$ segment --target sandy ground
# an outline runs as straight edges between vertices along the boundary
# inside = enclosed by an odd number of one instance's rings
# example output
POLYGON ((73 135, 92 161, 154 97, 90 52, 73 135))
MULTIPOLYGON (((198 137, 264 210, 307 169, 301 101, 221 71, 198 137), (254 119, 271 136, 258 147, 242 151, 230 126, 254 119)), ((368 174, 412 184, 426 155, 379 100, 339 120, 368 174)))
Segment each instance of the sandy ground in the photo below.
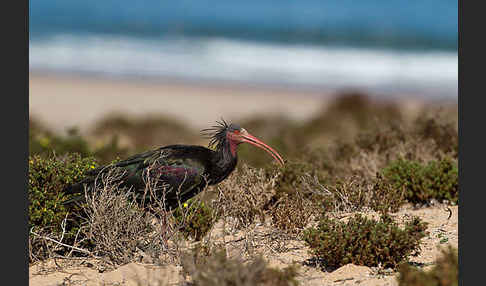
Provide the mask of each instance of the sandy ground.
POLYGON ((239 86, 193 85, 178 83, 160 83, 144 81, 133 81, 113 80, 68 76, 58 76, 30 74, 29 83, 29 114, 39 118, 56 131, 63 131, 70 127, 77 126, 81 132, 85 131, 97 120, 111 112, 121 112, 128 115, 139 116, 150 114, 160 114, 170 116, 199 129, 209 126, 222 117, 228 120, 233 120, 254 115, 264 115, 283 114, 293 119, 305 119, 310 117, 324 105, 332 95, 308 91, 283 90, 255 88, 239 86))
MULTIPOLYGON (((301 285, 370 285, 393 286, 398 285, 396 278, 398 274, 392 271, 380 271, 376 268, 349 264, 330 272, 326 272, 308 263, 310 258, 309 249, 303 241, 293 240, 287 241, 285 245, 278 246, 267 239, 272 231, 269 225, 263 224, 257 226, 250 230, 240 231, 231 235, 225 235, 224 239, 229 255, 240 255, 244 252, 246 240, 242 238, 248 235, 248 231, 252 232, 254 250, 255 254, 262 254, 272 268, 283 268, 292 264, 298 265, 298 279, 301 285)), ((59 259, 36 263, 29 268, 29 284, 33 286, 70 285, 121 285, 125 286, 140 285, 180 285, 180 281, 187 281, 182 275, 182 267, 174 265, 158 266, 148 263, 129 263, 111 271, 103 271, 94 267, 94 264, 86 263, 82 265, 68 266, 66 262, 59 259)), ((449 245, 458 248, 458 206, 449 207, 453 215, 448 219, 449 213, 443 204, 430 207, 418 209, 406 207, 394 215, 398 221, 408 220, 410 216, 418 216, 428 223, 428 236, 422 239, 420 256, 410 258, 410 261, 423 265, 423 270, 428 270, 433 267, 433 262, 440 256, 440 248, 449 245)), ((221 222, 214 226, 211 234, 214 240, 223 240, 223 226, 221 222)), ((343 219, 352 215, 353 214, 343 215, 343 219)))

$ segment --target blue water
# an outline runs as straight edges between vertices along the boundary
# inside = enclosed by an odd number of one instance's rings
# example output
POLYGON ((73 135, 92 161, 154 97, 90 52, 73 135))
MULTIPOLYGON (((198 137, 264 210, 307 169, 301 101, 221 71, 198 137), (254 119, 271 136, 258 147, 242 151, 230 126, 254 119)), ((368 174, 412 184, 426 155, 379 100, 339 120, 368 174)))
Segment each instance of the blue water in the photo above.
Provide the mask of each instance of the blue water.
POLYGON ((175 77, 191 79, 247 82, 293 86, 320 86, 330 88, 344 88, 349 87, 417 92, 430 91, 457 96, 457 1, 439 0, 362 1, 350 0, 330 1, 314 0, 286 1, 255 0, 235 1, 223 0, 173 1, 151 0, 140 1, 114 0, 93 1, 30 0, 30 70, 72 71, 115 76, 175 77))

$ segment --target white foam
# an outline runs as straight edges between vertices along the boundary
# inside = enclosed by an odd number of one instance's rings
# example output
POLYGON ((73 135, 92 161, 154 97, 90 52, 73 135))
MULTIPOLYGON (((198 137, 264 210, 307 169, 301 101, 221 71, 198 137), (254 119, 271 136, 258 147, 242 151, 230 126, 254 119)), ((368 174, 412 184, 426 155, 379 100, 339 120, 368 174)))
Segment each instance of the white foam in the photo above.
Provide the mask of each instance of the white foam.
POLYGON ((46 69, 57 71, 72 71, 127 76, 170 76, 206 80, 228 80, 244 82, 271 83, 275 84, 323 86, 333 88, 378 88, 399 89, 404 88, 448 90, 453 96, 457 96, 458 66, 457 53, 437 51, 410 52, 359 48, 269 44, 212 38, 208 39, 180 38, 143 40, 129 37, 88 35, 82 36, 60 35, 49 39, 31 41, 29 47, 30 66, 31 70, 46 69))

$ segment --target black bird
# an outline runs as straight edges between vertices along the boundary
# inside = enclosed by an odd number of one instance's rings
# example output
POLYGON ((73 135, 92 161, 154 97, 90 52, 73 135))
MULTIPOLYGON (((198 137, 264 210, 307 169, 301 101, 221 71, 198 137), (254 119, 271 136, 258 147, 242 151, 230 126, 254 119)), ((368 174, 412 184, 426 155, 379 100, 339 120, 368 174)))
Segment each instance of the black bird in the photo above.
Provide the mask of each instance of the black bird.
POLYGON ((237 146, 242 143, 249 143, 265 150, 280 164, 284 164, 282 157, 273 149, 236 124, 228 124, 223 120, 211 128, 203 129, 202 133, 210 138, 209 148, 192 145, 170 145, 132 156, 122 161, 94 169, 87 173, 88 177, 81 181, 68 187, 65 192, 69 194, 80 194, 64 203, 84 200, 84 186, 93 186, 96 177, 115 168, 123 172, 120 186, 131 187, 132 191, 138 194, 143 194, 145 190, 147 177, 157 180, 166 186, 165 202, 170 208, 174 207, 199 193, 208 185, 218 184, 230 175, 237 165, 237 146))

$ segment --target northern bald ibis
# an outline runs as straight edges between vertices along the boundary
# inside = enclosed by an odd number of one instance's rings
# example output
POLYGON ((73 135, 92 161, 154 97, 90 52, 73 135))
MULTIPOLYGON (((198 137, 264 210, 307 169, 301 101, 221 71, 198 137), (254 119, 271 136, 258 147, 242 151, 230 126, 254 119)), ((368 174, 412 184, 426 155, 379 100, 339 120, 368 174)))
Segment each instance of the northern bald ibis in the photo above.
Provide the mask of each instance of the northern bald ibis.
POLYGON ((123 171, 124 175, 120 178, 122 186, 131 187, 131 190, 137 194, 143 194, 146 186, 146 177, 155 178, 166 186, 165 200, 168 207, 174 207, 199 193, 208 185, 217 184, 227 178, 233 171, 237 164, 237 146, 242 143, 248 143, 267 151, 279 164, 284 165, 284 160, 275 150, 258 139, 236 124, 228 124, 223 120, 216 125, 201 132, 210 139, 209 148, 192 145, 171 145, 134 155, 124 160, 89 171, 85 179, 66 188, 66 194, 79 194, 65 202, 84 201, 84 185, 88 186, 89 191, 92 187, 97 176, 114 168, 123 171))

